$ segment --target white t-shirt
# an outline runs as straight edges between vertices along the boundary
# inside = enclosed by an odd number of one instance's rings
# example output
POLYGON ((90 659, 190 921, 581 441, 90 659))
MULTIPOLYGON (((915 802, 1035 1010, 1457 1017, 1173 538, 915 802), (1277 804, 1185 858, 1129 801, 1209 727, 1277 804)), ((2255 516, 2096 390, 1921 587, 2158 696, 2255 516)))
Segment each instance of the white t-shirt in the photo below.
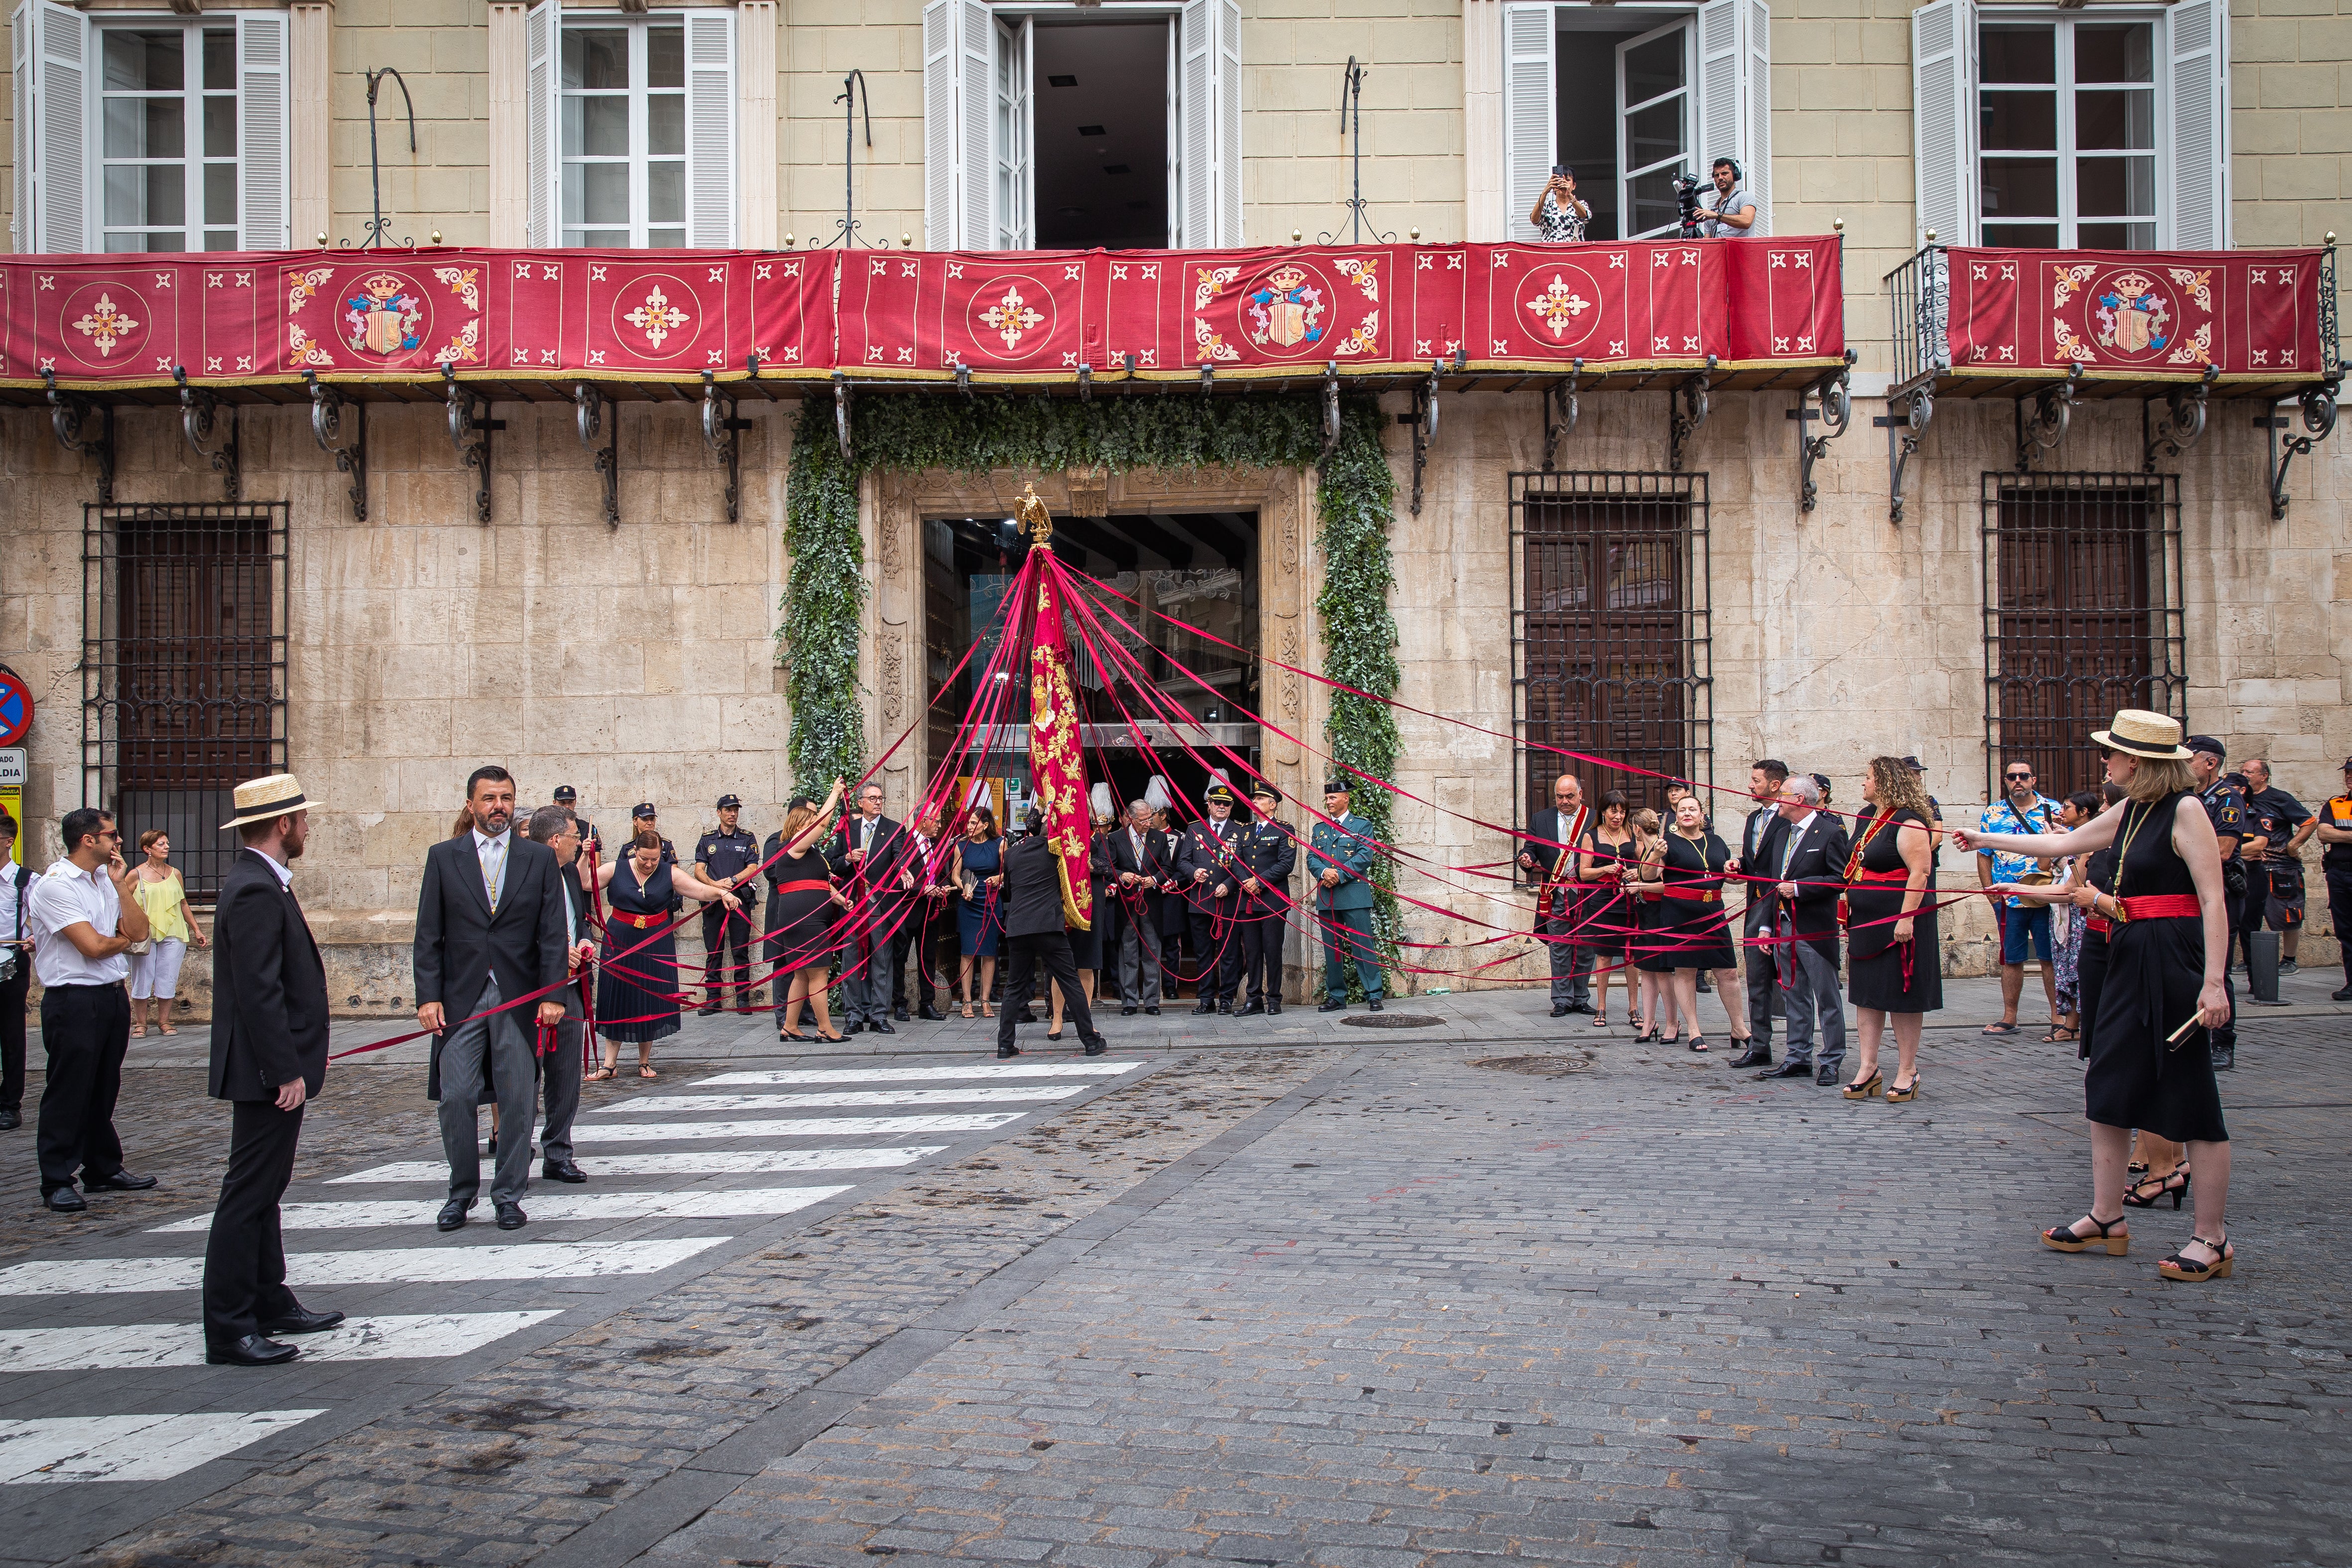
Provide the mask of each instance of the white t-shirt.
POLYGON ((111 938, 118 932, 121 900, 103 865, 87 872, 62 858, 26 889, 27 932, 35 942, 35 973, 43 986, 113 984, 126 980, 129 973, 128 955, 121 952, 93 960, 87 957, 61 933, 68 925, 87 921, 100 937, 111 938))

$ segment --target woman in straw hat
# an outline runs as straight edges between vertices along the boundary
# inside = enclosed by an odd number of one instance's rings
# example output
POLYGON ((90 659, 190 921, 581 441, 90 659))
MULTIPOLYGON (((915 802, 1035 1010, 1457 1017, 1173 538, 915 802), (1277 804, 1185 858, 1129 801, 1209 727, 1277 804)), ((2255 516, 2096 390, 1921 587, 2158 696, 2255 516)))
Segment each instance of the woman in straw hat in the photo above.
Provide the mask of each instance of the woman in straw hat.
MULTIPOLYGON (((2179 721, 2164 714, 2126 709, 2092 740, 2107 749, 2106 772, 2126 797, 2082 827, 2062 835, 1954 834, 1958 846, 2053 858, 2116 847, 2114 892, 2098 897, 2091 912, 2111 921, 2106 970, 2092 1029, 2085 1081, 2086 1116, 2093 1122, 2094 1201, 2088 1216, 2042 1233, 2045 1246, 2071 1253, 2102 1246, 2110 1256, 2127 1251, 2124 1189, 2133 1127, 2187 1143, 2197 1173, 2194 1233, 2189 1242, 2158 1266, 2164 1279, 2194 1282, 2231 1276, 2233 1255, 2223 1219, 2231 1155, 2208 1046, 2208 1031, 2231 1016, 2223 975, 2230 932, 2217 839, 2195 790, 2179 721)), ((2021 890, 2004 885, 1990 889, 1998 896, 2021 890)))

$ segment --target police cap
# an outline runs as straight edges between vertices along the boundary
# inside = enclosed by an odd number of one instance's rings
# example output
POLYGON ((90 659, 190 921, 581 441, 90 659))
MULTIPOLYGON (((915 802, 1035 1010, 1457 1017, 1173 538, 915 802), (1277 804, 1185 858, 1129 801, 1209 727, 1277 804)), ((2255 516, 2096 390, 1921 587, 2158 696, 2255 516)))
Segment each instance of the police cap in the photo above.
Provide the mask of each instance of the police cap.
POLYGON ((575 802, 577 798, 577 791, 570 784, 560 784, 553 790, 551 798, 555 803, 569 804, 575 802))
POLYGON ((1233 791, 1226 784, 1217 783, 1210 785, 1204 793, 1204 800, 1209 803, 1231 805, 1236 800, 1233 791))
POLYGON ((656 818, 657 813, 655 805, 649 802, 642 802, 633 806, 631 814, 633 820, 656 818))
POLYGON ((1251 787, 1251 797, 1253 801, 1265 801, 1277 805, 1283 801, 1280 793, 1270 782, 1259 780, 1251 787))
POLYGON ((2193 753, 2210 753, 2218 759, 2226 760, 2227 752, 2223 743, 2213 736, 2201 734, 2189 736, 2186 746, 2193 753))
POLYGON ((715 808, 721 810, 740 808, 742 803, 738 795, 730 793, 719 798, 715 808))
POLYGON ((1324 795, 1349 795, 1353 792, 1351 784, 1344 777, 1328 779, 1323 787, 1324 795))

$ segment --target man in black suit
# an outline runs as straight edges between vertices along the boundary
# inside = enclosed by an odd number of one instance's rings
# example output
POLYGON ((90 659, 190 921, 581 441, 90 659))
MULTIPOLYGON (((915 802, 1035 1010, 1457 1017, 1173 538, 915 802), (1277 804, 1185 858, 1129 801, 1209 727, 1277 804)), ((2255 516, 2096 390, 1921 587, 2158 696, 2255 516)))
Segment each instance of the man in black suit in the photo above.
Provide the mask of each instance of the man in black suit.
MULTIPOLYGON (((1780 965, 1772 938, 1775 900, 1769 881, 1743 881, 1746 901, 1742 918, 1742 934, 1746 943, 1746 988, 1752 1033, 1747 1048, 1728 1063, 1733 1068, 1759 1068, 1771 1066, 1771 1021, 1774 1014, 1780 965)), ((1761 877, 1777 870, 1783 822, 1780 808, 1781 793, 1790 773, 1786 763, 1768 757, 1750 764, 1750 795, 1759 805, 1746 816, 1738 855, 1743 873, 1761 877)))
POLYGON ((494 1090, 500 1125, 515 1135, 499 1142, 491 1190, 499 1229, 512 1230, 527 1223, 520 1200, 526 1190, 537 1079, 535 1037, 518 1009, 501 1005, 540 993, 535 1021, 549 1028, 562 1025, 566 1005, 553 991, 565 981, 567 967, 563 873, 551 849, 512 833, 515 785, 505 769, 492 765, 477 769, 467 783, 472 828, 431 847, 424 871, 415 926, 414 964, 419 1026, 434 1034, 427 1096, 439 1101, 439 1123, 450 1173, 449 1197, 437 1216, 437 1228, 449 1232, 464 1225, 480 1189, 478 1097, 486 1079, 494 1090))
POLYGON ((587 894, 572 873, 584 842, 582 824, 570 806, 551 805, 536 809, 521 831, 530 841, 549 847, 565 872, 562 879, 569 982, 557 994, 564 1005, 564 1019, 557 1027, 557 1049, 541 1059, 545 1123, 540 1141, 543 1178, 577 1185, 589 1180, 573 1161, 572 1136, 582 1086, 585 1008, 580 981, 596 949, 589 929, 587 894))
POLYGON ((1783 1065, 1760 1076, 1781 1078, 1813 1077, 1819 1086, 1836 1086, 1844 1053, 1845 1035, 1839 975, 1840 941, 1837 909, 1851 845, 1841 820, 1822 809, 1820 785, 1810 776, 1797 775, 1785 784, 1780 810, 1784 824, 1755 873, 1773 876, 1774 918, 1787 1026, 1787 1054, 1783 1065))
POLYGON ((1184 887, 1191 942, 1200 971, 1195 1015, 1231 1014, 1239 983, 1239 870, 1234 858, 1241 833, 1231 816, 1235 796, 1230 786, 1213 782, 1203 794, 1207 816, 1186 827, 1177 852, 1177 876, 1184 887))
POLYGON ((1108 845, 1114 873, 1112 892, 1123 913, 1116 962, 1122 1016, 1132 1016, 1140 1005, 1149 1016, 1159 1015, 1162 992, 1162 951, 1160 886, 1174 874, 1165 836, 1152 826, 1152 809, 1144 800, 1130 801, 1126 824, 1112 830, 1108 845))
POLYGON ((1575 880, 1576 848, 1588 819, 1580 780, 1563 773, 1553 781, 1553 805, 1533 814, 1518 862, 1522 870, 1534 874, 1538 888, 1535 931, 1549 949, 1551 1018, 1576 1013, 1591 1014, 1590 976, 1597 951, 1576 943, 1573 936, 1581 915, 1575 880))
POLYGON ((996 1055, 1001 1058, 1021 1055, 1014 1040, 1018 1007, 1031 994, 1039 969, 1060 986, 1066 1011, 1088 1057, 1105 1053, 1108 1043, 1096 1029, 1066 933, 1060 868, 1043 830, 1043 812, 1033 806, 1026 815, 1026 835, 1011 840, 1005 851, 1000 904, 1003 913, 1003 936, 1010 952, 1003 1005, 1000 1008, 996 1055))
POLYGON ((826 861, 850 900, 849 929, 841 952, 846 1034, 863 1029, 893 1036, 894 935, 914 894, 914 868, 909 862, 908 837, 901 824, 883 815, 884 793, 879 783, 867 782, 857 793, 857 813, 848 817, 826 848, 826 861))
POLYGON ((1239 916, 1245 1004, 1238 1016, 1279 1015, 1282 1009, 1284 945, 1292 902, 1289 884, 1298 858, 1298 843, 1291 829, 1274 816, 1282 798, 1275 785, 1261 779, 1252 786, 1251 798, 1256 819, 1241 829, 1236 856, 1242 874, 1239 916))
POLYGON ((290 1361, 299 1350, 268 1336, 321 1331, 344 1321, 341 1311, 314 1312, 303 1308, 286 1285, 278 1205, 289 1182, 306 1100, 321 1092, 327 1060, 329 998, 321 958, 290 886, 290 863, 305 847, 309 803, 294 775, 279 774, 236 786, 233 821, 244 846, 229 867, 217 900, 208 1093, 232 1103, 232 1142, 206 1245, 202 1293, 205 1360, 211 1364, 265 1366, 290 1361))
POLYGON ((1155 903, 1160 925, 1163 998, 1170 1004, 1179 999, 1183 975, 1187 972, 1186 954, 1190 926, 1189 903, 1178 873, 1178 856, 1182 839, 1169 806, 1155 807, 1152 827, 1160 833, 1165 872, 1155 903))

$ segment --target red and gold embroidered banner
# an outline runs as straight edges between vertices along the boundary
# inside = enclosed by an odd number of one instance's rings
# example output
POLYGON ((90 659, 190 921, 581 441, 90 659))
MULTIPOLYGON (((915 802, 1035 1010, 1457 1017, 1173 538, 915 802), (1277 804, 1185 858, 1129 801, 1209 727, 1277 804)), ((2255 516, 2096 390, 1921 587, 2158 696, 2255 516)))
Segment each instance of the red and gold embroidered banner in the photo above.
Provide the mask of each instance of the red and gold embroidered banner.
MULTIPOLYGON (((1090 930, 1093 915, 1088 862, 1091 829, 1077 702, 1072 679, 1072 660, 1061 599, 1060 566, 1041 540, 1028 562, 1037 595, 1031 652, 1031 768, 1036 800, 1045 816, 1045 835, 1060 868, 1065 920, 1076 929, 1090 930)), ((1016 512, 1024 526, 1044 516, 1044 507, 1032 493, 1024 498, 1016 512)))
POLYGON ((1948 332, 1952 368, 1957 371, 2065 371, 2074 366, 2103 375, 2193 378, 2211 366, 2223 374, 2326 374, 2317 313, 2322 251, 2315 249, 2185 252, 2013 250, 1954 247, 1946 253, 1950 304, 1948 332))

